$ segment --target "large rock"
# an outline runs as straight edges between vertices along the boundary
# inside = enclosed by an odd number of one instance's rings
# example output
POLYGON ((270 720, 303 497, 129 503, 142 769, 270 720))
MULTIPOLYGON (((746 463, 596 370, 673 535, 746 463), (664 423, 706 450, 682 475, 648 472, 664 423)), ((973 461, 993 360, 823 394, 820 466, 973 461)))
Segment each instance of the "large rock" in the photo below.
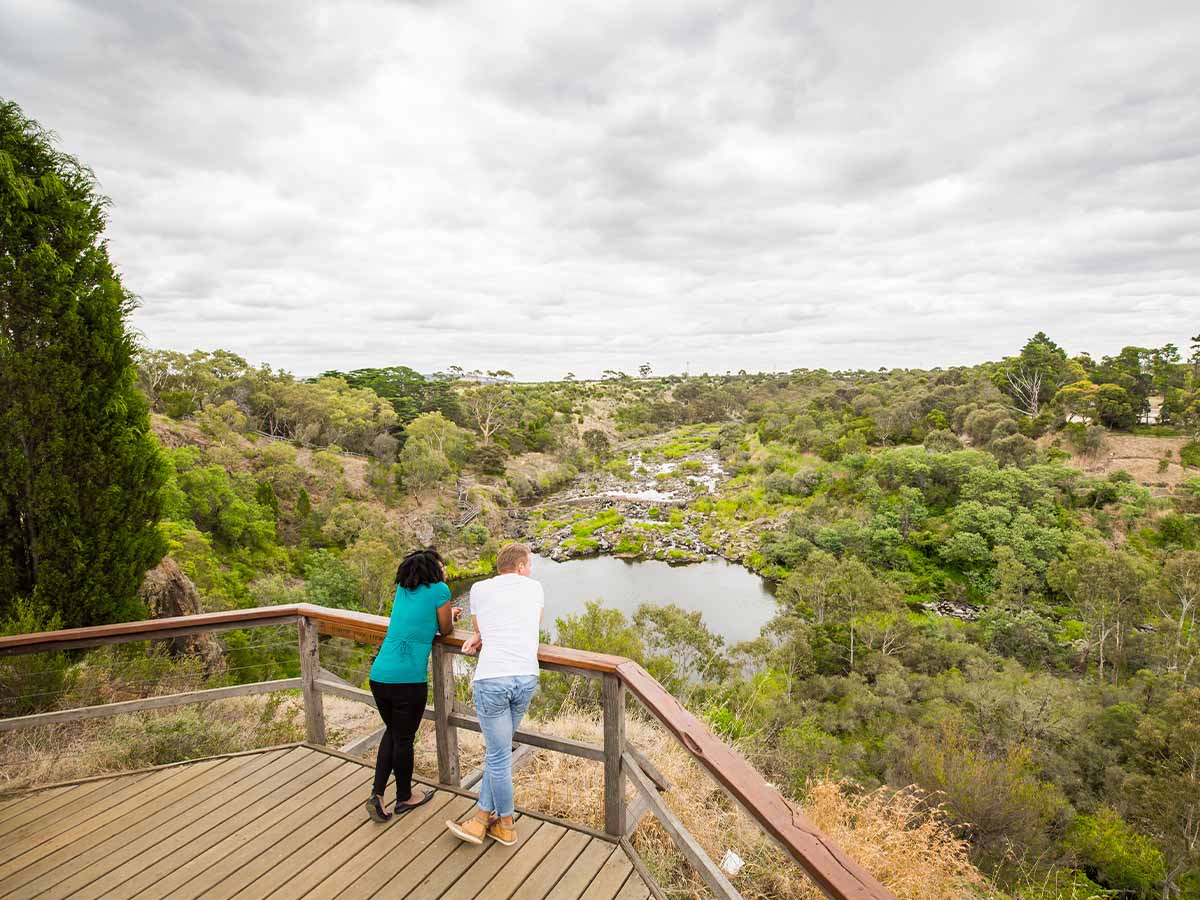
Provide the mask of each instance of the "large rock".
MULTIPOLYGON (((140 592, 141 597, 148 607, 152 618, 166 618, 199 614, 202 610, 199 595, 195 586, 172 558, 164 557, 160 564, 146 573, 140 592)), ((193 655, 202 658, 206 674, 212 674, 224 667, 224 660, 220 645, 212 634, 206 633, 178 637, 166 641, 173 656, 193 655)))

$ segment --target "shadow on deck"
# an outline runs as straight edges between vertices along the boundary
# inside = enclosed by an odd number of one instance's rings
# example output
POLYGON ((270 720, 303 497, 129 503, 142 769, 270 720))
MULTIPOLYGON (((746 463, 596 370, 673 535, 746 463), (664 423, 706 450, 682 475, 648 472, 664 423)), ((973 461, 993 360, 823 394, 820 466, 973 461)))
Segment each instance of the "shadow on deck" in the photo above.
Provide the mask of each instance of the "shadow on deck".
POLYGON ((469 794, 438 787, 433 801, 383 825, 368 821, 362 805, 369 792, 374 769, 362 761, 311 744, 211 758, 31 790, 0 799, 0 897, 162 897, 331 898, 335 897, 510 898, 525 900, 646 900, 652 893, 625 851, 613 839, 529 813, 518 819, 520 841, 511 848, 489 841, 482 846, 464 844, 445 831, 444 820, 465 815, 474 802, 469 794))

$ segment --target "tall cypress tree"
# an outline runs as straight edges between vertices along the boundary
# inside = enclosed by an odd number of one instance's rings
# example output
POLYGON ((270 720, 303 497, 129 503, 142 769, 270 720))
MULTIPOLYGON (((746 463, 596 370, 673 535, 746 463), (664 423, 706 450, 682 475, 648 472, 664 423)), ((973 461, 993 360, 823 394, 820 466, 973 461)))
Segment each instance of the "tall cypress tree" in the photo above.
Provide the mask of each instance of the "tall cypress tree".
POLYGON ((145 571, 160 560, 166 547, 157 527, 166 468, 149 429, 147 405, 135 385, 134 344, 124 320, 135 304, 111 264, 103 236, 107 200, 98 193, 92 172, 56 147, 53 136, 24 114, 15 103, 0 101, 0 620, 24 597, 47 617, 57 615, 65 628, 135 618, 142 610, 136 595, 145 571))

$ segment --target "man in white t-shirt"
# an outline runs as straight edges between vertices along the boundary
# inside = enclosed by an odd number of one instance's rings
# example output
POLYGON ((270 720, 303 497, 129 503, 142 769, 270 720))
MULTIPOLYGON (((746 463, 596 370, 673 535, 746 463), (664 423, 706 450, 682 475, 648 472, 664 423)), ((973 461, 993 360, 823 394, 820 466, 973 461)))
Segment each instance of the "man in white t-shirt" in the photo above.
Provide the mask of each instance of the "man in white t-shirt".
POLYGON ((513 822, 514 802, 512 779, 512 739, 538 685, 539 666, 537 657, 544 598, 542 585, 531 578, 532 557, 525 544, 511 544, 503 547, 497 557, 498 576, 475 584, 469 594, 474 633, 463 645, 464 652, 480 654, 473 685, 475 705, 486 746, 483 778, 480 783, 478 807, 474 817, 462 822, 447 821, 446 825, 456 836, 471 843, 481 844, 486 836, 511 847, 518 838, 513 822))

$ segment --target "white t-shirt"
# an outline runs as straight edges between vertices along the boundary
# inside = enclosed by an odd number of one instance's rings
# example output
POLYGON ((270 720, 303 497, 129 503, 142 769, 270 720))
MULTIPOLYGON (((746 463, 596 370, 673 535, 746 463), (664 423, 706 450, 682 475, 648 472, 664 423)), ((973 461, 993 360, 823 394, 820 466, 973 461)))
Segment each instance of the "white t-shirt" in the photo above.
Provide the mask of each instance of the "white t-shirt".
POLYGON ((541 613, 544 607, 544 592, 541 584, 532 578, 513 573, 507 573, 473 584, 470 593, 470 606, 483 642, 474 680, 539 674, 537 657, 541 613))

